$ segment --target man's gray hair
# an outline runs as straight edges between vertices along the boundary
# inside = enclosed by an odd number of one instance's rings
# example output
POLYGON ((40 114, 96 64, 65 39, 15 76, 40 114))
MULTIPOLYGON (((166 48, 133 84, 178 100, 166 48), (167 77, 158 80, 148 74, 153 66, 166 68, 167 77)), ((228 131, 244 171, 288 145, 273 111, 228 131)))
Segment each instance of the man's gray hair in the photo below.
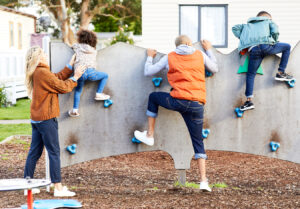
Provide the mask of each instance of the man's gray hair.
POLYGON ((178 36, 175 40, 175 43, 176 47, 177 47, 182 44, 188 44, 186 43, 191 42, 191 39, 186 35, 182 35, 178 36))

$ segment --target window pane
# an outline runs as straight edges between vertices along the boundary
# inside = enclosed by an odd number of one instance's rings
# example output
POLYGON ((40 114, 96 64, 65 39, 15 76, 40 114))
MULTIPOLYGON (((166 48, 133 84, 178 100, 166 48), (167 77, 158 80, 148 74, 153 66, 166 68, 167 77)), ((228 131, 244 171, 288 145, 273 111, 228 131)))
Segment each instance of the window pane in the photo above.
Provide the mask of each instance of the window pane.
POLYGON ((18 48, 21 49, 22 49, 22 25, 20 24, 18 24, 18 48))
POLYGON ((198 30, 199 32, 198 25, 198 6, 181 6, 180 9, 180 34, 183 35, 188 35, 194 43, 198 41, 198 30))
POLYGON ((9 23, 9 27, 10 33, 9 31, 10 39, 10 47, 14 46, 14 32, 13 28, 14 26, 12 22, 9 23))
POLYGON ((225 32, 226 32, 225 11, 225 7, 201 7, 201 39, 206 39, 210 41, 214 45, 225 45, 226 43, 225 39, 226 37, 225 32))

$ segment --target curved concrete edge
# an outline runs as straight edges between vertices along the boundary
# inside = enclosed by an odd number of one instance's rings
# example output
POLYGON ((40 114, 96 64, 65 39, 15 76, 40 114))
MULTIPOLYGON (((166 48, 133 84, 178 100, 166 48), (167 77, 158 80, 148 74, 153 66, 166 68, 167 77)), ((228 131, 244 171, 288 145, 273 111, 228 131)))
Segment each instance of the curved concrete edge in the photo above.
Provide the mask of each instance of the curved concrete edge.
POLYGON ((14 139, 20 139, 20 137, 26 137, 31 138, 31 135, 12 135, 14 136, 10 136, 0 142, 0 144, 4 144, 14 139))

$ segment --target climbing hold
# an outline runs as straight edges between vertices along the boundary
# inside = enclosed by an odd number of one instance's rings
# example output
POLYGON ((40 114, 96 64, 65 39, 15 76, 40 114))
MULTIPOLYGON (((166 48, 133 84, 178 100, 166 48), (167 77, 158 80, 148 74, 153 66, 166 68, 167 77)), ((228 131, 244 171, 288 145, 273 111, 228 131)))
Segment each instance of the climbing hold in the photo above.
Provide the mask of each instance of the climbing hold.
POLYGON ((293 88, 295 85, 296 79, 294 79, 290 81, 286 81, 286 83, 290 86, 288 87, 293 88))
POLYGON ((140 141, 134 137, 133 137, 131 141, 133 142, 131 143, 135 143, 140 144, 142 142, 140 141))
POLYGON ((280 143, 271 141, 270 144, 271 151, 273 152, 278 151, 276 150, 280 147, 280 143))
POLYGON ((236 107, 238 108, 235 108, 235 110, 237 117, 242 117, 244 112, 244 110, 243 112, 240 108, 236 107))
POLYGON ((152 81, 155 87, 159 87, 160 86, 163 79, 160 77, 156 77, 152 78, 152 81))
POLYGON ((206 77, 210 77, 214 74, 210 72, 206 70, 205 70, 205 75, 206 77))
POLYGON ((207 138, 210 133, 210 129, 202 129, 202 136, 203 138, 207 138))
POLYGON ((109 99, 107 100, 105 100, 104 103, 104 107, 107 108, 113 104, 113 101, 109 99))
MULTIPOLYGON (((249 58, 248 56, 247 56, 244 62, 244 65, 241 65, 238 70, 238 74, 244 73, 248 72, 249 58)), ((263 75, 263 70, 261 66, 262 65, 260 65, 257 71, 257 74, 259 74, 263 75)))
POLYGON ((72 145, 67 146, 66 150, 71 154, 75 154, 76 153, 76 149, 77 145, 76 144, 72 144, 72 145))

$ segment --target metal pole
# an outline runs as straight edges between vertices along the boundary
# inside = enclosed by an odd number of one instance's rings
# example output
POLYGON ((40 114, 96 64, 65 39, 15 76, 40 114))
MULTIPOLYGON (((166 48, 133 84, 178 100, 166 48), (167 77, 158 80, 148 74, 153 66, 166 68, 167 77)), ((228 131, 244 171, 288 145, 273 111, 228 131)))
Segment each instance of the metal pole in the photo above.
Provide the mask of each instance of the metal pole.
POLYGON ((178 176, 178 180, 180 184, 185 185, 186 181, 186 170, 184 169, 179 169, 177 170, 178 176))

